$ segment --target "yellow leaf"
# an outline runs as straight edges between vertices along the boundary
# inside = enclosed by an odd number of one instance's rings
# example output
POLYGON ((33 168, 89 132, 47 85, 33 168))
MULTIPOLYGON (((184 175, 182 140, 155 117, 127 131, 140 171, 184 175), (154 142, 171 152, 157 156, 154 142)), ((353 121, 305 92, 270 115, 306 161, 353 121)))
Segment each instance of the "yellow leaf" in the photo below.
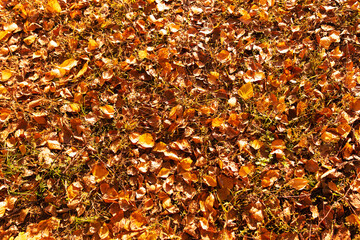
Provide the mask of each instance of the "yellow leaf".
POLYGON ((99 182, 105 179, 106 177, 109 173, 104 164, 99 162, 93 166, 92 171, 91 171, 93 176, 94 176, 96 181, 99 182))
POLYGON ((192 169, 191 166, 191 165, 193 161, 189 158, 185 158, 183 159, 179 162, 179 163, 182 168, 186 171, 190 171, 192 169))
POLYGON ((11 78, 12 74, 13 73, 9 70, 5 69, 6 70, 2 70, 2 81, 5 81, 11 78))
POLYGON ((145 50, 140 50, 138 53, 139 58, 142 59, 146 58, 147 56, 147 51, 145 50))
POLYGON ((62 10, 60 5, 57 0, 49 0, 48 3, 48 10, 51 12, 56 13, 60 13, 61 11, 62 10))
POLYGON ((146 134, 142 134, 139 138, 138 143, 141 147, 146 148, 150 148, 154 147, 155 143, 155 142, 151 134, 149 133, 144 133, 146 134))
POLYGON ((6 87, 4 87, 1 83, 0 85, 0 94, 4 94, 8 92, 7 91, 6 87))
POLYGON ((25 44, 30 45, 35 41, 36 37, 35 35, 31 35, 29 36, 23 40, 25 43, 25 44))
POLYGON ((97 49, 99 46, 99 44, 95 41, 96 40, 90 39, 88 43, 88 50, 92 51, 93 50, 97 49))
POLYGON ((238 94, 245 100, 247 100, 254 96, 253 87, 251 82, 249 82, 245 84, 239 89, 238 94))
POLYGON ((76 103, 72 103, 69 105, 73 113, 74 112, 79 112, 80 110, 80 105, 76 103))
POLYGON ((67 71, 69 71, 74 67, 77 65, 77 61, 75 59, 71 58, 72 59, 68 59, 63 62, 59 67, 67 71))
POLYGON ((309 181, 307 179, 301 178, 295 178, 291 180, 290 180, 288 184, 292 187, 297 190, 301 190, 307 186, 309 181))
POLYGON ((5 37, 10 35, 7 35, 11 32, 8 31, 0 31, 0 41, 4 39, 8 39, 5 37))
POLYGON ((76 78, 79 78, 80 77, 87 71, 88 67, 88 62, 86 62, 83 66, 81 70, 80 70, 76 76, 76 78))
POLYGON ((224 118, 215 118, 213 119, 212 120, 212 126, 213 128, 222 126, 224 122, 224 118))
POLYGON ((250 146, 254 148, 256 150, 260 149, 264 144, 264 143, 260 141, 255 139, 255 141, 254 139, 251 143, 250 141, 250 146))

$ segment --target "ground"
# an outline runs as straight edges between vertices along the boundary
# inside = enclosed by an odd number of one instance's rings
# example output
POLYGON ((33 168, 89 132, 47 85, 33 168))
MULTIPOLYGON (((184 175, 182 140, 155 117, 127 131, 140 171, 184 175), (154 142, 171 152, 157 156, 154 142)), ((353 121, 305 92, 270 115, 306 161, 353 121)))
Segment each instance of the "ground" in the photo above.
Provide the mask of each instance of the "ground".
POLYGON ((0 239, 293 239, 359 239, 360 214, 360 143, 360 54, 360 3, 354 0, 288 0, 206 0, 202 1, 184 0, 68 0, 0 0, 0 239))

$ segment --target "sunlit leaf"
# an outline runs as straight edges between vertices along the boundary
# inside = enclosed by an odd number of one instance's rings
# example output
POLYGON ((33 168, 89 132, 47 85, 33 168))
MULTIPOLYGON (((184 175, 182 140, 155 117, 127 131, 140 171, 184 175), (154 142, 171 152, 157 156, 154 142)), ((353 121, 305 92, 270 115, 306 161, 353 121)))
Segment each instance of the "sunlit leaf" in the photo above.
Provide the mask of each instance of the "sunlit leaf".
POLYGON ((139 138, 138 142, 137 142, 141 147, 146 148, 153 148, 155 144, 155 142, 152 135, 149 133, 144 133, 146 134, 142 134, 139 138))
POLYGON ((231 58, 230 53, 228 52, 229 51, 223 50, 219 53, 218 53, 216 57, 219 62, 224 63, 230 60, 231 58))
POLYGON ((245 177, 250 174, 254 172, 255 168, 255 166, 253 164, 249 163, 249 164, 242 166, 241 167, 239 171, 239 176, 241 177, 245 177))
POLYGON ((115 113, 115 111, 114 107, 113 107, 110 105, 104 105, 106 106, 101 106, 100 109, 107 118, 113 118, 115 113))
POLYGON ((99 46, 99 45, 95 40, 91 39, 89 39, 88 43, 88 47, 89 51, 92 51, 98 48, 99 46))
POLYGON ((157 176, 161 178, 167 178, 171 172, 170 169, 166 168, 162 168, 159 172, 157 176))
POLYGON ((224 123, 224 118, 216 118, 212 119, 212 128, 221 127, 224 123))
POLYGON ((184 169, 185 171, 189 171, 193 168, 191 166, 193 161, 192 160, 191 158, 185 158, 181 160, 180 160, 179 164, 183 170, 184 169))
POLYGON ((35 35, 31 35, 26 38, 22 40, 25 42, 25 44, 30 45, 35 41, 36 37, 35 35))
POLYGON ((147 58, 147 51, 145 50, 140 50, 138 53, 139 58, 142 59, 147 58))
POLYGON ((51 12, 56 13, 60 13, 62 10, 60 5, 58 1, 56 0, 48 0, 48 10, 51 12))
POLYGON ((93 165, 91 172, 97 182, 100 182, 106 178, 106 177, 109 173, 104 164, 100 162, 97 163, 93 165))
POLYGON ((6 201, 2 201, 1 203, 0 201, 0 217, 3 217, 6 211, 7 204, 6 201))
POLYGON ((337 135, 327 131, 326 131, 321 135, 321 139, 325 142, 336 142, 340 140, 340 137, 337 135))
POLYGON ((203 177, 204 182, 209 186, 212 187, 216 187, 217 185, 216 177, 214 176, 207 175, 203 177))
POLYGON ((56 140, 49 140, 48 139, 47 144, 49 148, 49 149, 56 150, 61 150, 62 148, 60 143, 56 140))
POLYGON ((88 62, 86 62, 83 66, 81 70, 77 73, 76 78, 79 78, 80 77, 87 71, 88 67, 88 62))
POLYGON ((332 42, 330 38, 328 37, 324 37, 320 39, 320 43, 319 43, 321 47, 326 48, 324 49, 328 49, 330 46, 332 42))
POLYGON ((6 70, 2 70, 1 74, 2 72, 2 81, 5 81, 11 78, 12 74, 13 73, 9 70, 5 69, 6 70))
POLYGON ((293 188, 297 190, 301 190, 305 188, 308 184, 309 180, 302 178, 295 178, 291 180, 290 180, 288 184, 289 185, 293 188))
POLYGON ((245 100, 247 100, 253 97, 254 96, 253 87, 251 82, 249 82, 245 84, 238 90, 238 94, 245 100))

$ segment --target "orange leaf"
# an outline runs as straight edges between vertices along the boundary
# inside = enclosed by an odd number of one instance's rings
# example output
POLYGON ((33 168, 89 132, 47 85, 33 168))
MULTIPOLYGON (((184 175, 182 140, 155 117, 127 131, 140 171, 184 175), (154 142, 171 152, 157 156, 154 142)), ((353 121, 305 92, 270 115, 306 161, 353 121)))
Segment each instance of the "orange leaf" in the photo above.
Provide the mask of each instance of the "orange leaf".
POLYGON ((288 184, 292 187, 297 190, 301 190, 307 186, 309 181, 307 179, 301 178, 295 178, 291 180, 290 180, 288 184))
POLYGON ((245 84, 238 90, 238 94, 245 100, 247 100, 254 96, 254 94, 252 84, 253 83, 249 82, 245 84))
POLYGON ((193 161, 189 158, 185 158, 183 159, 179 162, 179 163, 182 168, 186 171, 190 171, 192 169, 191 166, 191 165, 193 161))
POLYGON ((325 131, 321 136, 321 139, 325 142, 336 142, 340 140, 340 137, 337 135, 330 132, 325 131))
POLYGON ((224 122, 224 118, 215 118, 213 119, 212 120, 212 128, 218 127, 222 126, 224 122))
POLYGON ((229 51, 223 50, 219 53, 218 53, 216 57, 219 62, 224 63, 230 60, 231 58, 230 53, 228 52, 229 51))
POLYGON ((255 170, 255 166, 250 163, 244 166, 241 166, 240 170, 239 171, 239 176, 241 177, 245 177, 250 174, 255 170))
POLYGON ((142 134, 139 138, 138 143, 141 147, 146 148, 150 148, 154 147, 155 143, 155 142, 151 134, 149 133, 144 133, 146 134, 142 134))
POLYGON ((162 178, 166 178, 168 177, 170 173, 170 169, 166 168, 162 168, 159 172, 157 176, 158 177, 162 178))
POLYGON ((274 149, 285 149, 286 147, 284 141, 281 139, 277 139, 273 141, 271 145, 271 148, 274 149))
POLYGON ((352 215, 347 216, 345 219, 347 223, 355 225, 360 226, 360 221, 359 217, 355 214, 350 214, 352 215))
POLYGON ((24 146, 23 144, 19 146, 19 149, 22 155, 25 155, 26 151, 26 149, 25 144, 24 146))
POLYGON ((95 40, 91 39, 88 41, 88 50, 91 51, 92 51, 98 48, 99 46, 99 45, 95 40))
POLYGON ((113 118, 114 116, 115 110, 112 106, 108 105, 104 105, 106 106, 101 106, 100 109, 104 114, 107 118, 113 118))
POLYGON ((3 217, 6 211, 7 204, 6 201, 2 201, 1 203, 0 201, 0 218, 3 217))
POLYGON ((204 181, 208 186, 215 187, 217 186, 217 182, 215 177, 213 176, 208 175, 203 177, 204 179, 204 181))
POLYGON ((49 0, 48 3, 48 10, 51 12, 56 13, 60 13, 61 11, 62 10, 60 5, 57 0, 49 0))
POLYGON ((62 148, 60 143, 56 140, 48 140, 47 143, 48 147, 53 150, 61 150, 62 148))
POLYGON ((99 182, 105 179, 106 177, 109 173, 105 166, 105 164, 98 162, 93 167, 91 172, 95 178, 96 181, 99 182))
POLYGON ((319 43, 321 47, 323 47, 327 50, 330 46, 332 42, 330 38, 328 37, 324 37, 320 39, 320 43, 319 43))

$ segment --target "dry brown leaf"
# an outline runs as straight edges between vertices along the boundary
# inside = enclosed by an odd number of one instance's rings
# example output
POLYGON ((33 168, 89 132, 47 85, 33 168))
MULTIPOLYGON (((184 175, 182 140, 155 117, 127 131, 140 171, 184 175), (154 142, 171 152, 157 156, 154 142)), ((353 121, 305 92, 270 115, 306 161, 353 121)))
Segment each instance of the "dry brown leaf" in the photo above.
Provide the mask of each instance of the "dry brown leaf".
POLYGON ((290 180, 288 184, 289 185, 293 188, 297 190, 301 190, 305 188, 308 184, 309 180, 302 178, 295 178, 291 180, 290 180))

